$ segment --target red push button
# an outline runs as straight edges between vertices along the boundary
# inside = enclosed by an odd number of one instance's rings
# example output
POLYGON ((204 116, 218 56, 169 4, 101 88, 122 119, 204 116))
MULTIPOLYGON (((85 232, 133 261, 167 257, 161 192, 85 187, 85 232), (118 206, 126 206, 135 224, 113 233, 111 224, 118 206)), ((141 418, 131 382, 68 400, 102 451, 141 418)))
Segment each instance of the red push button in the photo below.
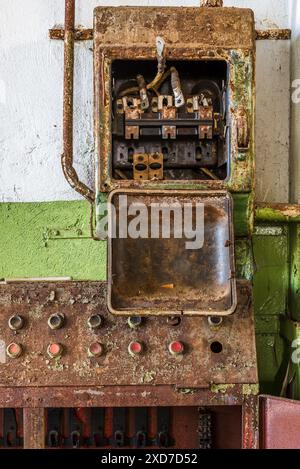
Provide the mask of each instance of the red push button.
POLYGON ((184 350, 184 346, 182 342, 178 341, 174 341, 170 343, 168 348, 170 353, 173 355, 176 355, 183 354, 184 350))
POLYGON ((47 351, 48 355, 52 358, 56 358, 61 356, 63 352, 63 347, 61 344, 57 343, 52 343, 48 345, 47 351))
POLYGON ((102 344, 98 342, 95 342, 91 344, 88 349, 88 356, 91 357, 100 357, 103 353, 104 350, 102 344))
POLYGON ((11 358, 18 358, 22 353, 22 347, 20 344, 16 343, 13 342, 8 345, 6 351, 7 351, 7 355, 11 358))
POLYGON ((131 356, 136 356, 142 353, 143 349, 143 346, 141 342, 135 341, 131 341, 128 347, 128 351, 131 356))

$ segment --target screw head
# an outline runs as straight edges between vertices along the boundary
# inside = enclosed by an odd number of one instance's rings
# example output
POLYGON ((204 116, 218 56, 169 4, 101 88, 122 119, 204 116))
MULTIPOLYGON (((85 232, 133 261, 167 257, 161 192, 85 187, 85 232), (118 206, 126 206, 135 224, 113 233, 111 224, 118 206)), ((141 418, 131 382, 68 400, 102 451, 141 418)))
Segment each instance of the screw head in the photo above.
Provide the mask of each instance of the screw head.
POLYGON ((61 344, 57 343, 52 343, 48 345, 47 352, 49 357, 52 358, 57 358, 61 356, 63 352, 63 347, 61 344))
POLYGON ((127 322, 130 328, 134 328, 139 327, 142 323, 142 317, 138 316, 132 316, 128 318, 127 322))
POLYGON ((102 324, 102 319, 101 315, 97 314, 92 314, 88 319, 87 323, 89 328, 93 330, 100 328, 102 324))
POLYGON ((20 357, 20 354, 21 356, 23 350, 21 345, 17 343, 13 342, 9 344, 6 349, 7 355, 11 358, 15 358, 13 359, 20 357))
POLYGON ((24 320, 21 315, 15 314, 14 315, 10 317, 8 321, 8 325, 11 330, 16 331, 22 329, 24 325, 24 320))
POLYGON ((64 315, 60 313, 54 313, 56 314, 52 314, 48 319, 48 326, 51 328, 49 329, 56 330, 62 328, 64 324, 64 315))

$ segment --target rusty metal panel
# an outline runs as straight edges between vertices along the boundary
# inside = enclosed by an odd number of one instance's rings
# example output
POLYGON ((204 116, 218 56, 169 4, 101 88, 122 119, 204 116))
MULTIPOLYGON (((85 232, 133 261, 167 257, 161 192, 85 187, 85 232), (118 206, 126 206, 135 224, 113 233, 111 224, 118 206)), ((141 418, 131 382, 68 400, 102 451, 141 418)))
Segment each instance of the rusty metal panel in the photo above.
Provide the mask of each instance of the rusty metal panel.
POLYGON ((100 386, 78 386, 18 387, 0 387, 0 400, 2 408, 10 408, 13 404, 17 407, 40 408, 41 406, 46 407, 131 407, 134 401, 135 407, 152 406, 209 406, 242 405, 258 393, 258 384, 211 384, 210 388, 195 388, 172 385, 154 385, 120 386, 116 385, 100 386))
POLYGON ((185 7, 181 8, 175 7, 156 8, 146 7, 97 7, 94 12, 95 20, 94 27, 96 43, 100 41, 104 47, 116 43, 122 46, 129 44, 155 44, 156 37, 162 35, 167 43, 175 47, 186 47, 190 48, 202 46, 225 47, 229 49, 250 49, 254 47, 255 40, 254 19, 254 13, 251 9, 228 8, 222 8, 206 9, 185 7))
MULTIPOLYGON (((234 255, 234 241, 232 221, 232 203, 231 196, 225 192, 159 191, 145 191, 129 190, 125 191, 113 191, 108 200, 115 208, 111 215, 116 213, 116 237, 109 240, 108 270, 109 274, 108 297, 109 310, 114 314, 125 315, 135 314, 140 315, 223 315, 232 314, 236 307, 236 291, 234 255), (120 236, 119 221, 121 210, 122 197, 126 197, 127 206, 138 207, 142 204, 146 208, 149 227, 147 237, 132 239, 129 235, 125 238, 120 236), (184 234, 179 238, 178 228, 182 229, 183 209, 187 203, 193 211, 193 225, 197 230, 199 236, 203 229, 203 246, 187 247, 188 241, 184 234), (167 228, 163 220, 155 216, 154 212, 157 207, 161 207, 161 216, 164 209, 170 209, 167 228), (203 210, 203 219, 196 221, 196 210, 201 206, 203 210), (182 219, 181 223, 172 211, 179 207, 182 219), (171 232, 168 239, 162 237, 162 231, 166 228, 171 232), (155 240, 152 235, 152 230, 155 225, 159 233, 155 240), (175 220, 170 220, 172 212, 175 220)), ((127 221, 129 227, 132 217, 128 216, 127 221)), ((115 223, 112 219, 111 224, 115 223)))
POLYGON ((268 396, 260 396, 260 447, 263 449, 300 449, 300 402, 288 399, 268 396))
POLYGON ((171 385, 187 388, 207 388, 213 383, 220 384, 257 383, 257 375, 251 288, 248 282, 238 282, 238 306, 235 314, 224 318, 220 326, 211 326, 206 317, 183 317, 178 325, 171 325, 167 318, 159 317, 149 317, 138 327, 132 328, 128 326, 126 318, 111 316, 106 309, 106 285, 98 282, 69 282, 60 284, 46 283, 28 283, 1 285, 0 292, 1 339, 5 345, 1 353, 0 376, 0 388, 13 387, 16 397, 18 387, 30 387, 32 394, 32 388, 47 386, 80 386, 171 385), (59 329, 50 329, 48 322, 50 315, 59 313, 64 315, 64 325, 59 329), (16 313, 23 318, 24 326, 15 332, 8 327, 8 319, 16 313), (168 345, 173 341, 181 341, 184 345, 184 353, 177 356, 170 355, 168 345), (128 352, 128 345, 133 341, 138 341, 143 344, 143 353, 133 358, 128 352), (11 358, 5 354, 5 347, 12 343, 22 346, 19 358, 11 358), (49 344, 63 345, 63 354, 59 357, 51 359, 47 352, 49 344), (100 314, 102 318, 102 328, 91 330, 88 325, 88 321, 92 314, 100 314), (97 358, 89 356, 88 348, 96 342, 102 344, 103 354, 97 358))

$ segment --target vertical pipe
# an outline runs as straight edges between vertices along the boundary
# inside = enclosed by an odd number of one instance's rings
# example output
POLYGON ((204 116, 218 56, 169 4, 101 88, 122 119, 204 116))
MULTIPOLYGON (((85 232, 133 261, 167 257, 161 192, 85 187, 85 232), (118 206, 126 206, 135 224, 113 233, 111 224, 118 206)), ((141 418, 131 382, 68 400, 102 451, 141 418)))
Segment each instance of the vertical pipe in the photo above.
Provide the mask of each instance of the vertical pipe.
POLYGON ((62 167, 64 175, 70 186, 84 197, 90 202, 94 202, 95 198, 94 192, 79 180, 77 173, 73 166, 73 106, 74 84, 74 56, 75 12, 75 0, 65 0, 65 22, 64 45, 64 86, 63 109, 63 154, 61 158, 62 167))
POLYGON ((64 103, 63 126, 64 153, 67 155, 73 155, 73 104, 74 82, 74 38, 75 16, 75 0, 66 0, 65 5, 65 21, 64 44, 64 103))

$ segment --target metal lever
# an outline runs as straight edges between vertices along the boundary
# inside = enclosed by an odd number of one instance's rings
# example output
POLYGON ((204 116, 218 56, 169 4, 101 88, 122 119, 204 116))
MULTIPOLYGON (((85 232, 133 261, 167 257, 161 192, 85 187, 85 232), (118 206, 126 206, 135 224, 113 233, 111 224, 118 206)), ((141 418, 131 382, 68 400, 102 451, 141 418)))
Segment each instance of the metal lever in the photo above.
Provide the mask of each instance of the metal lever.
POLYGON ((158 72, 159 74, 164 72, 165 68, 165 43, 164 39, 159 36, 156 39, 157 58, 158 62, 158 72))

